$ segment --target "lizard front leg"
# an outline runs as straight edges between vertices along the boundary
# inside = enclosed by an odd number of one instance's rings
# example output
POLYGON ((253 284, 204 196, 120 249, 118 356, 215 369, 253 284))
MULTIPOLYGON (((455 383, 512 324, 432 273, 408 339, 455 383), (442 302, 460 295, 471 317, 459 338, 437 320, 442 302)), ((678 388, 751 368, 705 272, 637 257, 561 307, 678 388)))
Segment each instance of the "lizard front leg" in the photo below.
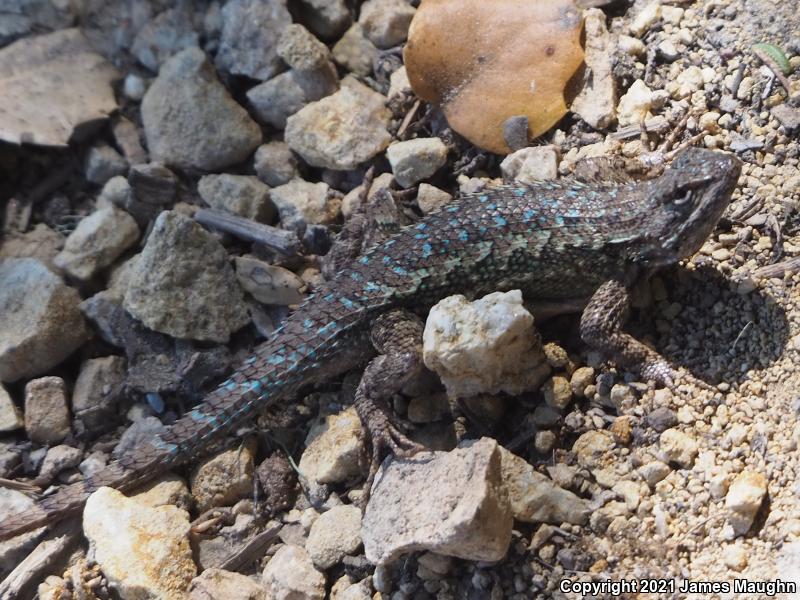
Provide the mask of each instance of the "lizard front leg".
POLYGON ((677 373, 659 354, 621 330, 630 313, 629 295, 628 290, 621 281, 614 279, 603 283, 593 295, 581 316, 580 331, 582 339, 589 345, 604 353, 620 366, 638 371, 643 377, 674 389, 674 381, 677 373))
POLYGON ((398 309, 387 312, 376 318, 372 326, 370 338, 379 355, 370 361, 364 372, 355 394, 355 407, 363 426, 370 437, 372 448, 372 458, 367 483, 368 489, 383 457, 390 451, 399 457, 407 457, 424 448, 408 439, 399 428, 387 401, 422 368, 422 341, 423 325, 420 319, 408 311, 398 309))

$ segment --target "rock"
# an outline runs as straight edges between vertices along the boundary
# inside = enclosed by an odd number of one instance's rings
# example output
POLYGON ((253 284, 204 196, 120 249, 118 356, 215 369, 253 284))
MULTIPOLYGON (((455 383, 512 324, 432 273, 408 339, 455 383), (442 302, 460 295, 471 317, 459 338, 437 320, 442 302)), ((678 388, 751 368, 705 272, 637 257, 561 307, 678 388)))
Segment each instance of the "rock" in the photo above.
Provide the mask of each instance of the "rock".
POLYGON ((645 121, 654 102, 654 93, 641 79, 637 79, 620 99, 617 108, 617 116, 620 126, 637 125, 645 121))
POLYGON ((285 0, 231 0, 226 2, 221 11, 222 28, 216 60, 217 68, 263 81, 275 76, 282 69, 282 63, 277 54, 277 41, 280 35, 292 22, 285 0))
POLYGON ((129 167, 128 161, 124 158, 115 150, 106 144, 98 145, 90 148, 87 154, 84 171, 85 176, 87 180, 93 183, 101 185, 113 177, 119 175, 125 175, 129 167))
POLYGON ((324 66, 328 63, 331 57, 330 50, 301 24, 292 24, 283 30, 278 40, 277 53, 290 68, 302 71, 312 71, 324 66))
POLYGON ((88 498, 83 513, 83 531, 89 541, 94 559, 100 566, 110 585, 117 590, 121 598, 159 598, 165 600, 185 600, 187 589, 196 572, 188 536, 190 526, 188 513, 173 506, 150 508, 128 498, 114 489, 102 487, 88 498))
POLYGON ((749 470, 744 470, 732 481, 725 499, 725 505, 728 512, 728 521, 736 535, 744 535, 750 529, 767 493, 767 481, 763 474, 749 470))
POLYGON ((391 137, 387 129, 392 115, 385 105, 385 97, 373 91, 349 76, 343 80, 340 91, 316 102, 312 102, 287 119, 284 135, 286 143, 312 166, 341 170, 350 170, 375 156, 389 145, 391 137))
POLYGON ((502 391, 515 395, 539 387, 550 370, 542 350, 541 341, 533 326, 533 317, 523 308, 521 291, 514 290, 506 293, 493 293, 471 303, 463 296, 452 296, 441 301, 430 310, 423 336, 423 358, 425 365, 440 376, 451 397, 475 395, 482 392, 495 393, 502 391))
POLYGON ((63 247, 65 238, 60 234, 43 223, 38 223, 29 231, 22 233, 9 232, 5 234, 2 245, 0 245, 0 260, 11 258, 31 258, 36 259, 55 272, 53 260, 63 247))
POLYGON ((675 463, 681 467, 687 469, 692 467, 699 451, 697 443, 693 438, 682 432, 676 429, 668 429, 661 434, 659 443, 661 451, 664 455, 666 462, 671 462, 675 463))
POLYGON ((573 372, 570 381, 570 386, 574 395, 584 398, 586 389, 589 385, 593 384, 595 379, 595 373, 593 368, 589 367, 580 367, 573 372))
POLYGON ((311 559, 316 567, 322 570, 330 568, 337 564, 347 555, 355 553, 361 545, 361 511, 358 507, 351 505, 341 505, 334 507, 320 515, 312 524, 305 547, 311 559))
POLYGON ((366 578, 356 583, 352 582, 351 577, 344 575, 333 585, 330 595, 330 600, 373 600, 372 587, 370 584, 370 578, 366 578))
POLYGON ((585 468, 592 469, 597 469, 603 467, 607 461, 615 445, 613 438, 610 433, 603 431, 587 431, 580 436, 575 442, 572 449, 576 456, 579 465, 585 468))
POLYGON ((22 428, 24 425, 23 415, 10 396, 4 387, 0 384, 0 432, 7 432, 22 428))
POLYGON ((585 524, 588 520, 590 512, 589 503, 571 492, 563 489, 548 478, 535 470, 527 461, 500 447, 503 480, 507 490, 512 513, 515 519, 526 522, 543 522, 555 524, 568 523, 579 525, 585 524))
POLYGON ((374 564, 388 563, 405 553, 423 550, 470 560, 497 561, 505 556, 510 542, 513 519, 502 477, 500 448, 493 439, 484 438, 465 442, 452 452, 435 452, 409 460, 392 460, 385 463, 376 477, 371 496, 363 518, 362 535, 367 559, 374 564))
POLYGON ((375 46, 364 34, 362 26, 358 23, 354 23, 334 46, 332 50, 332 56, 335 62, 354 74, 366 77, 372 75, 374 62, 380 52, 375 46))
POLYGON ((741 572, 747 567, 749 555, 747 550, 742 545, 729 545, 724 548, 722 554, 724 564, 730 569, 736 572, 741 572))
POLYGON ((269 600, 322 600, 325 596, 325 579, 323 574, 316 570, 306 550, 299 546, 285 545, 278 549, 267 565, 262 575, 262 583, 267 590, 269 600))
POLYGON ((263 223, 270 223, 274 219, 276 211, 270 199, 269 188, 255 177, 241 175, 222 174, 218 175, 205 175, 198 181, 198 192, 203 200, 211 207, 220 210, 252 220, 263 223))
POLYGON ((661 17, 662 6, 659 0, 653 0, 645 5, 634 18, 630 25, 631 32, 639 38, 661 17))
POLYGON ((406 67, 402 66, 394 71, 390 76, 390 81, 389 90, 387 95, 390 100, 405 95, 409 95, 413 94, 406 67))
POLYGON ((144 78, 134 73, 130 73, 125 76, 122 91, 125 96, 132 101, 137 102, 141 100, 146 92, 147 86, 144 78))
POLYGON ((589 8, 583 12, 584 21, 585 49, 584 61, 587 68, 583 88, 571 103, 570 111, 576 114, 594 129, 606 129, 614 123, 617 98, 613 68, 615 48, 615 37, 610 34, 606 26, 606 16, 600 8, 589 8))
POLYGON ((112 131, 116 144, 122 151, 126 161, 131 165, 147 163, 148 157, 147 153, 141 145, 138 128, 133 122, 122 116, 118 116, 114 121, 112 127, 112 131))
POLYGON ((668 407, 660 406, 655 409, 646 416, 646 423, 657 432, 661 433, 678 424, 678 421, 676 413, 668 407))
POLYGON ((140 232, 136 222, 128 213, 113 206, 97 210, 80 221, 77 226, 67 238, 63 250, 54 258, 54 264, 74 278, 81 280, 88 280, 110 265, 139 239, 140 232))
POLYGON ((358 23, 363 27, 365 35, 378 48, 387 49, 400 44, 406 40, 409 26, 416 10, 403 0, 369 0, 362 4, 358 23))
POLYGON ((333 40, 339 37, 344 30, 350 25, 352 19, 348 7, 344 0, 298 0, 298 4, 304 9, 301 15, 302 20, 316 35, 325 40, 333 40))
POLYGON ((151 329, 176 337, 226 343, 231 333, 246 325, 249 321, 243 294, 237 283, 226 252, 215 237, 189 218, 173 211, 165 211, 157 218, 146 245, 131 272, 124 299, 124 308, 151 329))
POLYGON ((800 108, 795 107, 785 103, 776 106, 771 109, 772 114, 788 132, 793 132, 800 128, 800 108))
POLYGON ((303 292, 306 288, 305 282, 292 272, 282 267, 274 266, 254 258, 246 256, 235 257, 236 275, 242 288, 263 304, 284 305, 299 304, 305 297, 303 292))
MULTIPOLYGON (((33 550, 46 528, 40 527, 7 540, 0 542, 0 577, 4 578, 13 570, 18 567, 21 563, 33 550)), ((0 515, 8 515, 19 514, 36 507, 36 501, 32 498, 20 491, 0 486, 0 515)))
MULTIPOLYGON (((217 78, 212 65, 200 48, 189 48, 169 59, 162 67, 158 76, 145 95, 141 105, 142 120, 152 160, 184 169, 216 170, 242 161, 250 155, 261 142, 261 130, 242 107, 235 102, 217 78)), ((224 9, 241 2, 229 2, 224 9)))
POLYGON ((100 358, 88 359, 82 366, 74 387, 72 398, 72 407, 76 418, 85 424, 86 429, 93 432, 105 429, 112 425, 111 419, 114 415, 115 406, 123 398, 125 380, 127 372, 125 358, 118 356, 109 356, 100 358))
POLYGON ((68 287, 40 261, 32 258, 0 260, 0 312, 3 316, 3 326, 0 330, 0 381, 12 382, 24 377, 30 377, 46 372, 70 355, 88 339, 90 333, 79 310, 80 297, 75 289, 68 287))
POLYGON ((131 52, 139 62, 153 72, 158 72, 159 66, 172 56, 181 50, 199 45, 199 35, 194 29, 192 21, 192 10, 185 6, 165 10, 149 21, 138 31, 131 47, 131 52))
POLYGON ((502 162, 501 169, 504 179, 518 181, 522 183, 533 183, 537 181, 556 179, 558 172, 558 156, 555 146, 550 145, 546 146, 526 147, 509 154, 502 162))
POLYGON ((287 229, 291 229, 301 233, 310 224, 329 224, 335 221, 341 209, 341 200, 331 194, 329 186, 323 182, 312 183, 301 179, 294 179, 288 183, 271 189, 271 198, 278 210, 282 226, 287 229))
MULTIPOLYGON (((257 523, 255 517, 249 514, 236 513, 239 507, 234 508, 235 520, 232 525, 223 527, 212 537, 201 537, 197 540, 195 556, 199 568, 204 570, 222 565, 233 555, 240 551, 243 545, 252 541, 257 535, 263 531, 262 526, 257 523)), ((244 510, 250 502, 243 502, 240 506, 244 510)))
POLYGON ((332 63, 328 62, 322 67, 312 71, 302 71, 295 69, 279 74, 273 78, 250 89, 247 93, 248 100, 259 120, 280 129, 285 129, 288 119, 310 103, 329 96, 338 90, 339 86, 338 76, 332 63))
POLYGON ((156 435, 160 435, 166 432, 167 428, 158 418, 151 416, 147 416, 134 421, 123 433, 112 454, 116 460, 122 457, 135 452, 143 445, 150 443, 156 435))
POLYGON ((298 470, 310 480, 319 484, 340 483, 361 474, 363 466, 366 462, 362 427, 355 409, 351 407, 338 414, 325 417, 324 422, 310 430, 306 442, 306 448, 301 457, 298 470))
MULTIPOLYGON (((123 208, 133 216, 141 226, 147 226, 162 211, 168 209, 174 204, 177 194, 178 180, 174 173, 160 163, 137 164, 131 168, 126 186, 128 190, 120 190, 120 200, 112 202, 123 208)), ((103 188, 104 195, 107 188, 103 188)), ((109 185, 115 180, 111 179, 109 185)))
POLYGON ((267 592, 265 588, 257 583, 252 579, 242 574, 215 568, 210 568, 194 579, 188 589, 188 600, 215 600, 223 598, 227 600, 268 600, 267 592))
POLYGON ((548 405, 560 411, 565 410, 572 400, 572 390, 569 382, 566 378, 559 376, 553 376, 546 381, 542 386, 542 390, 545 401, 548 405))
POLYGON ((427 214, 441 208, 452 200, 452 195, 434 186, 422 182, 418 187, 417 198, 417 203, 421 211, 425 214, 427 214))
POLYGON ((40 468, 36 481, 40 485, 46 485, 51 482, 60 472, 66 469, 77 467, 83 458, 83 451, 68 445, 60 444, 49 448, 40 468))
POLYGON ((25 385, 25 408, 24 412, 26 432, 31 441, 41 444, 54 444, 63 440, 70 432, 70 417, 67 403, 66 390, 63 378, 50 376, 32 380, 25 385))
POLYGON ((193 506, 194 502, 186 482, 179 476, 168 473, 137 488, 130 498, 141 504, 153 508, 166 505, 173 505, 188 511, 193 506))
POLYGON ((387 156, 396 180, 401 187, 410 187, 421 180, 429 177, 446 163, 448 149, 438 137, 432 138, 418 138, 406 141, 395 142, 387 148, 387 156))
POLYGON ((273 187, 285 184, 299 176, 298 162, 287 143, 279 141, 274 141, 260 146, 255 153, 254 162, 254 169, 259 179, 268 185, 273 187))
POLYGON ((231 505, 238 500, 251 494, 253 489, 253 474, 254 470, 253 449, 249 444, 244 444, 240 447, 222 452, 202 462, 193 472, 190 478, 190 484, 193 495, 197 502, 198 511, 202 513, 211 508, 221 506, 231 505))

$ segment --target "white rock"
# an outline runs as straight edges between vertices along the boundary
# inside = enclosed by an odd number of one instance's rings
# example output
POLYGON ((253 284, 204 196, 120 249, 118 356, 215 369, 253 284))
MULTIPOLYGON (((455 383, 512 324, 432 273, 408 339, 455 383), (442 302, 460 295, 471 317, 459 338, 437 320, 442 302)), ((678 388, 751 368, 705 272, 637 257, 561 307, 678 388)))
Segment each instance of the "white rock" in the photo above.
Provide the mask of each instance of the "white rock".
POLYGON ((524 183, 532 183, 539 181, 556 179, 558 172, 558 154, 555 146, 549 145, 522 148, 507 156, 501 163, 500 167, 504 178, 508 180, 514 180, 524 183))
POLYGON ((746 470, 737 476, 731 484, 725 499, 725 505, 728 512, 728 521, 737 535, 744 535, 750 528, 754 519, 762 504, 767 491, 767 481, 762 473, 746 470))
POLYGON ((401 66, 390 75, 390 85, 388 93, 388 98, 391 99, 401 95, 411 93, 412 89, 405 66, 401 66))
POLYGON ((316 519, 311 527, 305 547, 315 566, 322 570, 328 569, 341 561, 344 556, 355 553, 361 545, 361 511, 358 507, 351 505, 339 505, 323 513, 316 519))
POLYGON ((83 514, 83 530, 90 543, 92 553, 112 587, 116 589, 123 600, 146 598, 157 598, 165 600, 185 600, 188 586, 197 573, 188 536, 190 526, 188 512, 173 506, 149 508, 113 489, 102 487, 88 498, 83 514))
POLYGON ((677 464, 681 467, 687 469, 692 467, 699 451, 697 443, 692 437, 676 429, 668 429, 661 434, 659 444, 661 451, 664 455, 666 462, 672 462, 677 464))
POLYGON ((361 473, 361 466, 366 462, 362 428, 355 408, 351 407, 338 414, 327 416, 322 425, 311 429, 306 440, 306 448, 302 455, 299 465, 300 472, 309 479, 321 484, 342 482, 361 473))
POLYGON ((390 562, 402 554, 419 550, 425 550, 469 560, 497 561, 505 556, 510 542, 513 518, 502 478, 500 449, 495 440, 483 438, 466 442, 452 452, 436 452, 408 460, 393 460, 385 464, 377 475, 362 525, 362 535, 367 559, 376 564, 390 562))
POLYGON ((606 129, 614 122, 617 96, 613 68, 613 55, 615 48, 615 40, 606 27, 606 15, 598 8, 584 9, 585 53, 584 60, 588 71, 584 86, 570 105, 570 111, 576 114, 592 127, 596 129, 606 129))
POLYGON ((653 105, 653 91, 647 86, 643 80, 637 79, 620 99, 617 108, 617 117, 620 125, 622 126, 638 124, 644 122, 648 116, 649 112, 653 105))
POLYGON ((746 567, 748 563, 748 551, 743 546, 736 544, 732 544, 724 547, 723 552, 723 560, 726 566, 734 571, 739 572, 743 571, 746 567))
POLYGON ((331 194, 329 186, 323 182, 313 183, 297 178, 283 185, 271 189, 271 198, 278 210, 282 225, 286 228, 301 231, 309 224, 329 224, 336 220, 341 208, 341 200, 331 194))
POLYGON ((445 164, 447 155, 447 146, 437 137, 432 138, 418 138, 406 141, 395 142, 388 147, 387 156, 396 180, 403 187, 409 187, 421 180, 429 177, 445 164))
POLYGON ((325 596, 325 579, 323 574, 316 570, 306 550, 299 546, 285 545, 278 549, 265 568, 262 575, 262 584, 267 588, 269 600, 322 600, 325 596))
POLYGON ((226 174, 202 176, 198 183, 198 192, 202 198, 210 207, 262 223, 270 223, 275 216, 275 209, 270 199, 269 188, 257 178, 252 176, 226 174))
POLYGON ((70 417, 64 380, 59 377, 51 376, 29 381, 25 387, 25 429, 30 439, 36 443, 45 444, 53 444, 61 441, 70 433, 70 417))
POLYGON ((188 600, 216 600, 220 599, 231 600, 268 600, 266 589, 247 576, 237 573, 216 568, 211 568, 206 570, 192 581, 188 591, 188 600))
POLYGON ((653 0, 645 6, 634 18, 630 25, 630 29, 633 34, 640 37, 661 17, 662 12, 662 8, 660 0, 653 0))
POLYGON ((515 394, 539 387, 550 370, 541 347, 541 341, 533 326, 533 318, 522 305, 521 291, 493 293, 471 303, 462 295, 451 296, 439 302, 429 313, 423 336, 423 358, 426 366, 439 375, 451 396, 472 396, 483 392, 496 393, 500 391, 515 394))

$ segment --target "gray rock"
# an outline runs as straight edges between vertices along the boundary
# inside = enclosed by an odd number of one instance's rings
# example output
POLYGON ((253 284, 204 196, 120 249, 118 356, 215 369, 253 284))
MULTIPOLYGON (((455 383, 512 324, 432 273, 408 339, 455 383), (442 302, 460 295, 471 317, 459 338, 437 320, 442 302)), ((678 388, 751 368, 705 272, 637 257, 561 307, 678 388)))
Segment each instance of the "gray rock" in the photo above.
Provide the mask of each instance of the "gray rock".
POLYGON ((795 107, 785 103, 776 106, 771 109, 772 115, 785 127, 788 132, 792 132, 800 128, 800 108, 795 107))
POLYGON ((68 287, 40 261, 30 258, 0 260, 0 312, 3 316, 3 325, 0 329, 0 381, 8 382, 45 373, 66 358, 89 338, 90 334, 79 308, 80 297, 75 289, 68 287))
POLYGON ((193 12, 183 7, 164 10, 140 29, 135 38, 131 47, 131 52, 139 61, 143 65, 152 71, 157 72, 161 64, 178 52, 188 47, 195 47, 199 45, 199 34, 195 31, 191 18, 193 12))
POLYGON ((147 89, 147 85, 144 78, 134 73, 129 73, 125 78, 123 84, 123 93, 127 98, 136 102, 140 101, 143 97, 147 89))
POLYGON ((109 206, 96 211, 80 221, 77 227, 68 237, 61 253, 55 257, 54 264, 76 279, 88 280, 110 265, 139 239, 140 232, 135 219, 126 212, 113 206, 109 206))
POLYGON ((312 71, 324 67, 331 59, 330 50, 303 26, 299 24, 292 24, 283 31, 278 40, 277 53, 290 68, 302 71, 312 71))
POLYGON ((501 163, 501 170, 506 180, 514 180, 524 183, 532 183, 537 181, 557 179, 558 158, 555 146, 536 146, 523 148, 507 156, 501 163))
POLYGON ((53 444, 62 441, 70 432, 70 417, 67 402, 66 390, 63 378, 50 376, 29 381, 25 387, 25 428, 29 438, 36 443, 45 444, 53 444))
POLYGON ((298 161, 286 142, 274 141, 260 146, 255 153, 254 162, 254 169, 259 179, 270 186, 280 186, 299 176, 298 161))
POLYGON ((251 257, 243 256, 235 258, 236 274, 242 287, 260 302, 264 304, 282 305, 299 304, 305 297, 303 291, 306 287, 305 282, 292 272, 284 268, 272 265, 251 257))
POLYGON ((0 384, 0 432, 7 432, 22 428, 24 424, 22 413, 16 405, 4 387, 0 384))
POLYGON ((174 173, 161 163, 153 162, 146 164, 134 165, 129 172, 128 181, 128 193, 124 197, 124 203, 119 205, 134 216, 141 225, 146 225, 162 211, 171 207, 175 201, 178 187, 178 180, 174 173))
POLYGON ((309 103, 333 94, 339 87, 338 76, 332 63, 326 62, 320 69, 305 71, 295 69, 282 73, 271 79, 250 89, 247 93, 247 97, 257 117, 262 121, 280 129, 286 128, 287 119, 309 103))
POLYGON ((379 50, 364 34, 362 26, 355 22, 334 46, 332 50, 332 55, 335 62, 349 71, 362 76, 368 76, 372 74, 374 61, 379 56, 379 50))
POLYGON ((136 451, 142 446, 153 440, 156 435, 160 435, 167 431, 166 426, 157 418, 152 416, 148 416, 135 421, 123 433, 114 449, 112 454, 113 458, 118 460, 119 458, 130 454, 136 451))
POLYGON ((77 467, 83 456, 83 452, 77 448, 65 444, 61 444, 56 446, 49 448, 40 468, 36 479, 39 485, 48 485, 61 471, 72 468, 77 467))
POLYGON ((157 219, 146 245, 132 270, 124 299, 124 308, 151 329, 179 338, 226 342, 231 333, 246 325, 249 320, 242 292, 237 283, 226 252, 217 239, 189 218, 173 211, 164 211, 157 219))
POLYGON ((339 37, 352 21, 350 12, 344 0, 298 0, 298 4, 302 7, 301 19, 311 31, 324 40, 330 41, 339 37))
POLYGON ((249 577, 238 573, 215 568, 211 568, 203 571, 201 575, 193 579, 188 590, 188 600, 212 600, 223 598, 230 600, 267 600, 267 590, 249 577))
POLYGON ((343 80, 341 89, 334 94, 308 105, 287 119, 284 139, 289 146, 311 165, 338 170, 350 170, 375 156, 389 145, 391 137, 387 129, 392 115, 385 105, 385 97, 349 77, 343 80))
POLYGON ((437 137, 432 138, 418 138, 405 141, 395 142, 388 147, 386 153, 394 175, 400 186, 409 187, 420 181, 429 177, 445 164, 447 156, 447 146, 437 137))
POLYGON ((351 505, 341 505, 334 507, 320 515, 312 524, 306 544, 306 549, 315 566, 320 569, 325 570, 339 563, 347 555, 355 553, 362 544, 360 532, 361 524, 361 511, 358 507, 351 505))
POLYGON ((252 176, 222 174, 220 175, 207 175, 201 178, 198 184, 198 192, 203 200, 210 206, 242 217, 263 223, 271 223, 277 213, 271 201, 269 188, 256 177, 252 176))
POLYGON ((235 74, 244 75, 262 81, 275 76, 283 67, 276 50, 278 37, 292 22, 285 0, 230 0, 221 9, 222 27, 219 49, 216 56, 217 67, 235 74))
MULTIPOLYGON (((0 543, 0 577, 4 578, 24 560, 32 551, 45 530, 45 526, 33 530, 0 543)), ((35 499, 20 491, 11 489, 7 487, 0 487, 0 514, 5 515, 19 514, 34 507, 36 503, 35 499)))
POLYGON ((309 224, 325 224, 334 222, 341 210, 341 200, 331 195, 329 186, 323 182, 312 183, 301 179, 295 179, 286 184, 271 189, 271 197, 280 214, 281 223, 284 228, 302 231, 309 224))
POLYGON ((107 145, 100 145, 91 147, 87 154, 84 172, 86 179, 93 183, 99 184, 103 184, 114 176, 126 174, 129 168, 128 161, 115 150, 107 145))
POLYGON ((500 448, 493 439, 483 438, 466 442, 452 452, 439 452, 420 454, 412 460, 393 460, 384 464, 376 478, 362 524, 362 535, 367 559, 375 564, 390 562, 403 554, 419 550, 429 550, 436 553, 471 560, 495 561, 504 558, 510 542, 513 519, 502 477, 500 448))
POLYGON ((10 232, 6 234, 0 247, 0 260, 11 258, 33 258, 40 261, 49 268, 55 271, 53 260, 63 247, 65 239, 63 235, 55 231, 43 223, 38 223, 30 230, 24 233, 18 233, 10 232))
POLYGON ((235 102, 217 78, 213 67, 199 48, 188 48, 168 60, 162 67, 158 76, 145 95, 141 105, 142 119, 152 159, 156 161, 186 169, 216 170, 244 160, 261 143, 261 130, 244 109, 235 102))
POLYGON ((302 547, 290 545, 284 545, 277 550, 266 566, 262 574, 262 583, 268 592, 268 598, 282 599, 313 600, 322 600, 325 596, 325 579, 323 574, 316 569, 307 552, 302 547))
POLYGON ((109 356, 100 358, 89 359, 82 366, 74 387, 72 399, 72 407, 76 418, 83 422, 87 429, 94 432, 110 424, 110 419, 113 415, 115 405, 123 396, 126 373, 126 360, 119 356, 109 356))
POLYGON ((379 48, 387 49, 397 45, 406 40, 409 26, 416 10, 409 4, 403 0, 369 0, 362 4, 359 18, 359 22, 364 29, 366 37, 379 48))
POLYGON ((138 129, 134 123, 122 116, 118 116, 115 120, 112 126, 112 130, 116 144, 122 151, 124 156, 128 163, 132 165, 146 163, 147 161, 147 154, 143 147, 142 147, 138 129))
POLYGON ((662 406, 656 408, 646 416, 646 423, 656 431, 660 433, 678 424, 678 419, 676 414, 672 409, 662 406))

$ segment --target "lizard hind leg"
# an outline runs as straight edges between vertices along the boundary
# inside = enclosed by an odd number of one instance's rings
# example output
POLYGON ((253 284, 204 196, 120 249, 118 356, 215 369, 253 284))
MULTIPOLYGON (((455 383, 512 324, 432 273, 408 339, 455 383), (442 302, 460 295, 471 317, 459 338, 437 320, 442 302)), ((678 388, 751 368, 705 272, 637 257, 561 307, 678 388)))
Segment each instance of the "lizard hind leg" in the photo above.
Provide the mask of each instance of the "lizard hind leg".
POLYGON ((390 452, 399 457, 408 457, 425 448, 406 437, 402 432, 387 402, 397 392, 422 368, 422 337, 423 325, 418 317, 407 311, 400 309, 386 312, 374 320, 370 337, 373 345, 379 354, 367 365, 355 394, 355 408, 372 445, 372 455, 370 469, 365 488, 369 489, 382 459, 390 452))

